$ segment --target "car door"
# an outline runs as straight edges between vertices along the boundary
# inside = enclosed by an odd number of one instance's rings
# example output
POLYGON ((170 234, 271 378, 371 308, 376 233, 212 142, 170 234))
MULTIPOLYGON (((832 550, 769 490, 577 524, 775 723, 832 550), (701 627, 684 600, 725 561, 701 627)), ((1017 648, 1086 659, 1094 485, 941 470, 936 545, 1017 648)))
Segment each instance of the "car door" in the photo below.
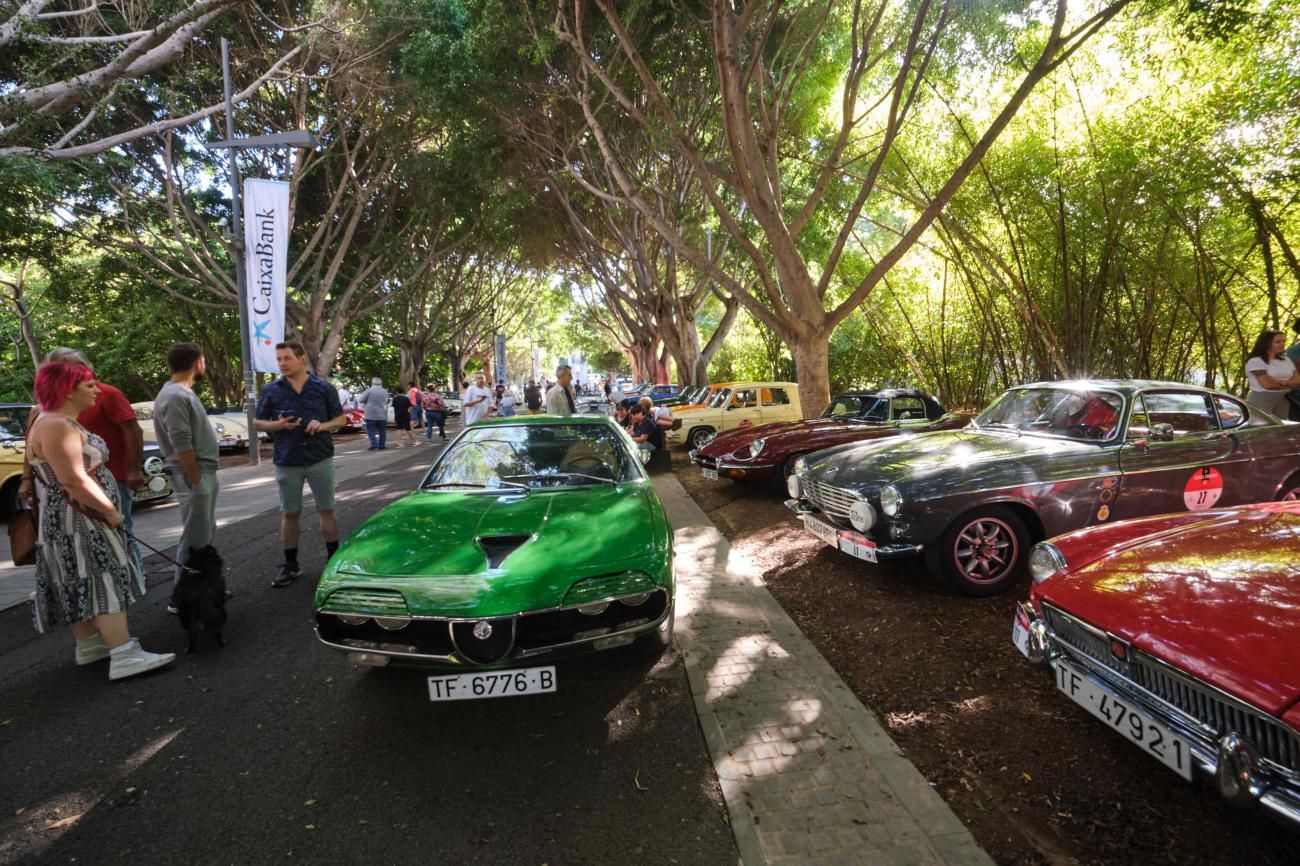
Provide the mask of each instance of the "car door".
POLYGON ((1252 419, 1252 411, 1249 406, 1229 396, 1216 394, 1213 399, 1219 418, 1221 427, 1235 438, 1239 446, 1239 456, 1244 465, 1240 469, 1248 473, 1248 479, 1240 499, 1245 502, 1259 502, 1273 500, 1279 494, 1279 487, 1300 469, 1300 425, 1274 421, 1270 418, 1262 422, 1258 416, 1252 419))
POLYGON ((730 402, 724 411, 720 428, 724 430, 752 426, 762 423, 762 411, 760 401, 759 389, 755 387, 734 389, 730 402))
POLYGON ((904 395, 894 397, 891 402, 890 409, 890 419, 902 427, 918 426, 928 422, 926 405, 919 397, 904 395))
POLYGON ((1203 392, 1166 390, 1143 392, 1135 396, 1125 441, 1120 453, 1121 488, 1113 510, 1116 519, 1183 511, 1195 511, 1241 502, 1247 487, 1249 464, 1232 432, 1222 429, 1210 395, 1203 392))
POLYGON ((761 404, 761 420, 754 423, 770 423, 795 420, 794 408, 789 393, 783 388, 761 388, 760 392, 761 404))

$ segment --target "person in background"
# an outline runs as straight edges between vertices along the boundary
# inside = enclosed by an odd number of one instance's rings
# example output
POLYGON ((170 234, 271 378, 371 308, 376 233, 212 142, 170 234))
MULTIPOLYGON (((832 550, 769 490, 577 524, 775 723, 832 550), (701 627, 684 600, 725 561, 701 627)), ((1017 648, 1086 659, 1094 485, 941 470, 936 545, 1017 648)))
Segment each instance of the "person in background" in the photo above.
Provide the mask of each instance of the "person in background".
MULTIPOLYGON (((1292 361, 1298 372, 1300 372, 1300 318, 1296 318, 1292 325, 1293 332, 1297 335, 1297 339, 1286 349, 1286 357, 1292 361)), ((1294 388, 1288 393, 1289 409, 1289 420, 1300 421, 1300 388, 1294 388)))
POLYGON ((29 431, 28 442, 32 468, 39 481, 39 541, 36 554, 36 590, 34 594, 34 623, 39 634, 56 625, 69 625, 76 641, 75 664, 88 665, 109 658, 109 679, 118 681, 174 662, 174 653, 147 653, 130 633, 126 611, 146 593, 144 573, 128 547, 118 485, 106 466, 110 455, 103 439, 82 427, 75 419, 95 405, 100 391, 89 366, 78 363, 45 363, 37 373, 34 390, 41 412, 29 431))
POLYGON ((556 384, 546 393, 545 413, 549 415, 570 415, 577 414, 576 404, 570 387, 573 377, 570 365, 565 364, 556 367, 556 384))
POLYGON ((441 439, 446 441, 445 426, 445 420, 447 412, 446 404, 441 394, 436 391, 433 385, 429 384, 422 393, 421 397, 426 426, 426 441, 431 443, 433 427, 437 426, 441 439))
MULTIPOLYGON (((182 530, 175 556, 178 563, 186 563, 191 551, 212 545, 215 539, 216 523, 216 504, 218 493, 219 446, 204 406, 194 392, 194 386, 207 370, 202 350, 196 343, 174 344, 167 353, 167 364, 172 374, 154 399, 154 424, 158 444, 164 458, 167 471, 178 499, 182 530)), ((181 565, 176 565, 173 586, 174 594, 181 577, 181 565)), ((168 612, 174 614, 178 611, 173 597, 167 605, 168 612)))
POLYGON ((273 588, 287 587, 302 575, 298 561, 299 526, 304 482, 310 485, 328 558, 338 548, 338 524, 334 504, 335 485, 333 432, 343 427, 346 421, 336 390, 329 382, 309 372, 304 348, 298 342, 283 342, 276 345, 276 361, 283 376, 264 387, 258 403, 255 421, 256 430, 273 433, 273 458, 281 512, 281 535, 285 560, 272 584, 273 588))
MULTIPOLYGON (((412 424, 411 429, 418 432, 424 425, 422 394, 418 386, 415 382, 411 382, 406 394, 411 403, 410 415, 412 424)), ((418 438, 415 443, 418 444, 418 438)))
POLYGON ((499 415, 502 417, 514 417, 516 414, 516 399, 511 388, 506 387, 501 395, 498 406, 499 415))
POLYGON ((642 397, 637 401, 643 408, 646 417, 652 419, 660 430, 671 429, 674 419, 670 409, 665 406, 655 406, 650 397, 642 397))
POLYGON ((499 410, 500 404, 506 390, 506 387, 504 381, 499 381, 496 386, 494 393, 493 403, 493 407, 499 410))
POLYGON ((350 406, 350 402, 352 398, 351 391, 345 386, 339 386, 337 389, 341 405, 346 408, 350 406))
POLYGON ((646 451, 652 451, 662 448, 663 442, 663 434, 652 418, 648 416, 645 408, 641 403, 637 402, 630 407, 631 435, 633 440, 637 443, 639 448, 646 451))
POLYGON ((540 414, 542 410, 543 398, 542 391, 534 379, 530 379, 524 390, 524 401, 528 414, 540 414))
POLYGON ((611 399, 612 387, 611 382, 608 377, 604 382, 603 386, 603 390, 605 398, 607 402, 611 399))
POLYGON ((397 447, 413 446, 417 444, 411 429, 412 423, 411 411, 412 407, 410 398, 406 392, 399 391, 393 395, 391 400, 393 408, 394 424, 397 431, 397 447), (404 443, 403 436, 408 441, 404 443))
POLYGON ((1246 375, 1250 388, 1247 402, 1262 409, 1279 418, 1286 418, 1289 412, 1287 393, 1293 388, 1300 386, 1300 374, 1294 362, 1287 358, 1285 334, 1280 331, 1264 330, 1258 337, 1248 357, 1245 367, 1246 375))
POLYGON ((492 393, 486 386, 486 376, 482 373, 477 373, 475 379, 474 385, 467 387, 462 397, 462 416, 465 426, 469 426, 487 416, 491 407, 492 393))
MULTIPOLYGON (((122 511, 132 553, 143 571, 143 562, 138 543, 133 538, 134 529, 132 508, 135 490, 144 485, 143 464, 143 434, 134 409, 121 391, 105 383, 97 382, 99 393, 96 403, 77 418, 78 423, 91 433, 101 437, 109 449, 108 468, 118 486, 122 511)), ((78 363, 94 370, 82 352, 68 347, 60 347, 48 352, 44 363, 78 363)), ((28 459, 24 455, 24 467, 18 495, 27 502, 35 502, 34 478, 28 459)), ((28 417, 28 426, 35 422, 38 409, 28 417)))
POLYGON ((365 426, 370 445, 368 450, 386 450, 387 410, 389 397, 380 377, 373 377, 371 386, 358 397, 358 402, 363 409, 365 426))
POLYGON ((615 405, 614 412, 614 419, 621 427, 630 432, 630 417, 629 408, 626 403, 620 403, 615 405))

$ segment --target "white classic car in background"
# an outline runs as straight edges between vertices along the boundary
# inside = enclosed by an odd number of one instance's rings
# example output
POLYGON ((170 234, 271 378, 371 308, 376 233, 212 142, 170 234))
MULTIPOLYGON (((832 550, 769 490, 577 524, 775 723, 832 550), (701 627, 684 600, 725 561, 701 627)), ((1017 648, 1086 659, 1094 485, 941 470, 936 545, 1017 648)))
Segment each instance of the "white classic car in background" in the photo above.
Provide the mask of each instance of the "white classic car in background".
MULTIPOLYGON (((243 412, 234 410, 223 410, 214 414, 210 412, 208 417, 217 439, 220 449, 238 450, 247 448, 249 440, 248 426, 243 412)), ((156 436, 153 419, 154 401, 140 401, 132 404, 141 427, 146 445, 156 443, 156 436)))

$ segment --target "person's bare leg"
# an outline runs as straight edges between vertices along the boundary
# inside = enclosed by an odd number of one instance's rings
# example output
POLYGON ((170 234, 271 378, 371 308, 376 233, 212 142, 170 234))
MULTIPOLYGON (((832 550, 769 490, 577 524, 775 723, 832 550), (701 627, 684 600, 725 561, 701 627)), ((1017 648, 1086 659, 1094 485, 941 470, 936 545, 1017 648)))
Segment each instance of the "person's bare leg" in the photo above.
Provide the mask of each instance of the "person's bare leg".
POLYGON ((299 533, 300 513, 282 513, 281 528, 282 546, 286 549, 294 549, 298 548, 299 533))
POLYGON ((338 523, 336 513, 334 510, 319 512, 321 533, 323 538, 326 543, 334 543, 338 541, 338 523))
POLYGON ((92 637, 99 633, 92 621, 72 623, 70 627, 73 635, 76 640, 84 640, 92 637))
POLYGON ((126 613, 114 613, 100 615, 91 620, 90 624, 102 637, 106 646, 111 650, 126 643, 131 639, 126 613))

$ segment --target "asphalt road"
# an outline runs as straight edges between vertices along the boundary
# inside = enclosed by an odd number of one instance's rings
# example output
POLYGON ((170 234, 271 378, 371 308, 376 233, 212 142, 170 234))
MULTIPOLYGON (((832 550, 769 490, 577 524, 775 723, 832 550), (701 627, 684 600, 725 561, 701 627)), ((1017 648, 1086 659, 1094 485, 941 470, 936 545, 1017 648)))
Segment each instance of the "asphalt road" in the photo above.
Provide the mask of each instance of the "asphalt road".
MULTIPOLYGON (((317 645, 310 627, 311 579, 278 591, 268 586, 280 557, 275 513, 266 513, 222 529, 217 536, 233 591, 224 650, 209 646, 159 672, 110 684, 105 663, 78 669, 66 631, 32 639, 26 607, 0 613, 0 863, 255 863, 730 864, 737 859, 720 794, 693 710, 682 664, 672 653, 650 663, 623 649, 559 665, 557 694, 433 705, 421 673, 353 668, 344 657, 317 645)), ((344 533, 410 488, 429 455, 425 450, 340 487, 339 511, 344 533)), ((163 608, 167 589, 157 586, 131 613, 133 630, 148 649, 183 649, 182 631, 163 608)), ((311 513, 304 515, 303 566, 308 575, 319 573, 325 554, 311 513)))

